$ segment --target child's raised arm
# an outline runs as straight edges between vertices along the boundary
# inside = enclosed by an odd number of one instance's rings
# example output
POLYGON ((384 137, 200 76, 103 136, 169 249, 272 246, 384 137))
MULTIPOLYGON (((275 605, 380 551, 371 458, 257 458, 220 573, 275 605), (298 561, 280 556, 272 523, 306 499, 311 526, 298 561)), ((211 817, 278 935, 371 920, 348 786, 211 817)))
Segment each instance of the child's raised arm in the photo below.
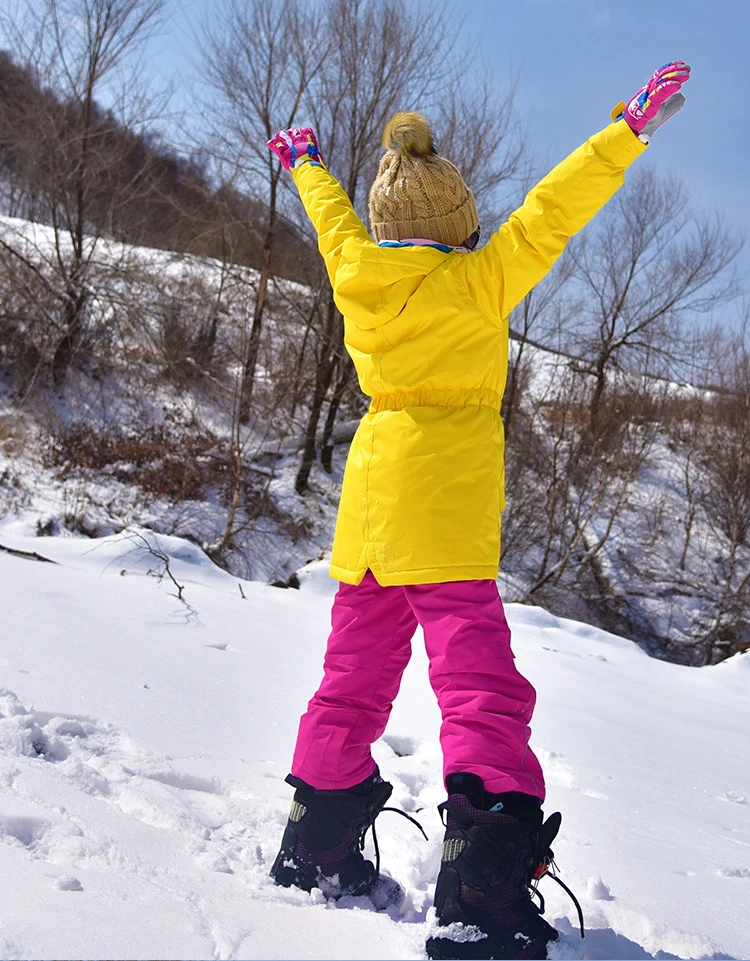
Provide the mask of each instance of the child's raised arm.
POLYGON ((690 68, 680 60, 665 65, 654 73, 648 84, 636 93, 627 105, 620 103, 612 113, 614 122, 592 137, 557 166, 528 194, 524 202, 495 233, 486 247, 466 258, 466 282, 473 299, 484 305, 490 303, 503 319, 545 275, 563 251, 568 239, 589 222, 623 183, 626 168, 644 151, 652 133, 684 104, 684 97, 679 93, 681 85, 689 78, 690 68))
POLYGON ((301 199, 318 237, 319 249, 323 256, 332 286, 336 287, 335 279, 344 242, 353 237, 365 243, 373 243, 365 226, 355 212, 348 196, 336 179, 329 173, 321 157, 314 131, 310 128, 294 129, 280 132, 266 144, 278 157, 285 169, 292 172, 301 199))

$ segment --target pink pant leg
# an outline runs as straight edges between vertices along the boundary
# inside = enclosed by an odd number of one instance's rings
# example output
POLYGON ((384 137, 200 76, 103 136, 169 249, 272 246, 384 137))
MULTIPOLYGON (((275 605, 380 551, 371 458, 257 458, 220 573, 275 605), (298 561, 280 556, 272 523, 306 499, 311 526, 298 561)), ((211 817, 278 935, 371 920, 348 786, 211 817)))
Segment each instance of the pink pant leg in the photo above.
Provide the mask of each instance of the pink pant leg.
POLYGON ((519 791, 544 799, 545 789, 541 766, 528 745, 531 732, 529 726, 536 699, 534 688, 517 670, 510 644, 510 633, 495 581, 478 580, 404 587, 405 595, 424 631, 430 666, 430 680, 437 697, 443 719, 440 736, 444 757, 444 774, 463 772, 478 774, 489 792, 519 791))
POLYGON ((366 779, 376 768, 369 748, 383 733, 405 668, 411 655, 411 642, 417 623, 401 587, 381 587, 369 570, 359 586, 340 584, 332 610, 332 627, 324 662, 324 679, 301 719, 291 772, 318 790, 346 789, 366 779))

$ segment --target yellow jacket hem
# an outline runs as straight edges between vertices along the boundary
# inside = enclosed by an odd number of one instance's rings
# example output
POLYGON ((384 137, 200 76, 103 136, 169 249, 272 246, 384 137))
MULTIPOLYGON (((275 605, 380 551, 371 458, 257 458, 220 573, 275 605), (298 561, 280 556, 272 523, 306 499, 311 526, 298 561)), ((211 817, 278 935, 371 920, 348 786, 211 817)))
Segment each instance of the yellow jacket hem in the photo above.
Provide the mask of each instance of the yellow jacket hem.
MULTIPOLYGON (((373 573, 380 586, 400 586, 478 580, 496 580, 499 572, 497 565, 467 565, 463 566, 431 568, 384 573, 373 569, 373 573)), ((369 568, 353 571, 331 564, 330 569, 330 576, 334 579, 347 584, 355 586, 361 582, 369 568)))

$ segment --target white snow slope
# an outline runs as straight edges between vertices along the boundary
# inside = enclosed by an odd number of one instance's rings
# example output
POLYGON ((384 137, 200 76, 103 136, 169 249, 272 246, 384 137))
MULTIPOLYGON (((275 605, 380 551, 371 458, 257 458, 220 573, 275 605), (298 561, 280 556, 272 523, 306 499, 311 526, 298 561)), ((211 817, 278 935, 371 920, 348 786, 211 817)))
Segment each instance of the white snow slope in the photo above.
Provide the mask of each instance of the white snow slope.
MULTIPOLYGON (((300 592, 242 583, 214 567, 197 548, 181 540, 141 532, 166 554, 184 599, 138 537, 35 539, 5 525, 0 544, 53 558, 55 565, 0 552, 0 959, 324 959, 422 958, 442 837, 435 806, 443 797, 437 732, 439 717, 426 677, 425 657, 419 637, 387 733, 376 746, 377 761, 394 787, 392 802, 422 820, 429 843, 404 819, 383 813, 378 823, 383 867, 405 886, 408 898, 399 913, 376 913, 365 898, 327 905, 320 895, 277 889, 267 878, 292 798, 285 782, 298 718, 319 680, 333 586, 321 563, 305 570, 300 592)), ((750 654, 710 668, 694 669, 652 660, 628 641, 535 609, 511 605, 508 612, 518 661, 539 691, 533 742, 549 775, 546 811, 561 810, 564 826, 554 848, 561 875, 580 896, 589 928, 585 942, 576 934, 574 909, 557 885, 543 881, 548 917, 564 935, 551 951, 554 958, 750 958, 750 654)))

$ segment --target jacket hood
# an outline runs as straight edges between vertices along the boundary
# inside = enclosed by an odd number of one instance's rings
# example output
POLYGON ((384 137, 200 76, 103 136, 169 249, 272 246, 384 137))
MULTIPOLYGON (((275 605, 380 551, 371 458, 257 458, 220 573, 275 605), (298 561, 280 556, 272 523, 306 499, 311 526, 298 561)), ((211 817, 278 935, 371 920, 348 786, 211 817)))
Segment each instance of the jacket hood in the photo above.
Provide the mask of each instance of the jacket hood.
POLYGON ((364 244, 352 238, 344 242, 342 261, 337 272, 335 299, 337 307, 348 320, 365 329, 375 328, 399 315, 409 300, 419 289, 423 281, 450 256, 452 252, 429 246, 415 246, 381 247, 373 243, 364 244))

